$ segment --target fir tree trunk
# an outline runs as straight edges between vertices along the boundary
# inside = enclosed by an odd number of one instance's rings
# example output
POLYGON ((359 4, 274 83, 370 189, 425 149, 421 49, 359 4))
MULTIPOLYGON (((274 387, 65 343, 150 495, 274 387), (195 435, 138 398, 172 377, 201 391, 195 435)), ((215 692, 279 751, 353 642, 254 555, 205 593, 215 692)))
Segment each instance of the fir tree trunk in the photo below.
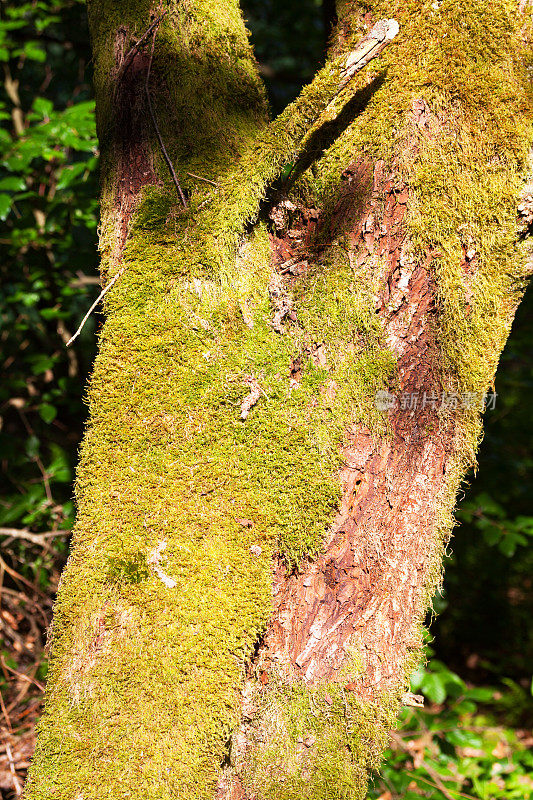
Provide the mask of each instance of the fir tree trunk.
POLYGON ((77 475, 78 515, 74 543, 55 606, 47 700, 26 795, 29 800, 148 798, 183 800, 361 800, 421 654, 422 623, 439 578, 458 485, 473 461, 480 434, 480 402, 491 383, 527 276, 526 224, 519 228, 516 211, 531 142, 530 49, 525 10, 509 0, 337 3, 338 21, 326 67, 278 119, 268 123, 265 99, 236 0, 152 3, 147 0, 89 0, 103 184, 101 242, 103 283, 117 279, 105 298, 106 319, 89 391, 90 416, 77 475), (389 20, 379 56, 353 76, 349 70, 358 41, 385 15, 400 23, 397 37, 389 20))

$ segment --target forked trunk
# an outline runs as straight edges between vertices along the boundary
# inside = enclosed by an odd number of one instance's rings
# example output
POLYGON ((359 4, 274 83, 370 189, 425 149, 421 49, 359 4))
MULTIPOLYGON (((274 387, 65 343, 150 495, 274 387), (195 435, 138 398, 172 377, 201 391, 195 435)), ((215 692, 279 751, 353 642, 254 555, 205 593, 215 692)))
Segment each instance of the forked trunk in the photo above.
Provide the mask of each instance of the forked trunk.
POLYGON ((524 240, 531 224, 531 205, 521 203, 522 227, 516 213, 531 141, 528 9, 506 0, 338 4, 339 22, 326 66, 281 117, 268 124, 263 93, 236 2, 89 0, 103 179, 101 246, 104 284, 124 270, 106 297, 106 320, 89 392, 91 412, 77 476, 78 517, 73 548, 56 603, 46 707, 26 795, 29 800, 145 798, 192 800, 361 800, 401 703, 408 702, 408 676, 421 658, 422 622, 439 579, 457 488, 473 459, 480 434, 480 415, 528 273, 524 240))

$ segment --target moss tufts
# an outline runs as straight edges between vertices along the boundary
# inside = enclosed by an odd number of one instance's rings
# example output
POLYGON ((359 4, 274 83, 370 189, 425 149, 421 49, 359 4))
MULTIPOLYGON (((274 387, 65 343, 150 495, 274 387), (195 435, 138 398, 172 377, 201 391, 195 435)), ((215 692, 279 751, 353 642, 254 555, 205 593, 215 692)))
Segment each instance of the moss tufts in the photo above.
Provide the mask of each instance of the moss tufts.
MULTIPOLYGON (((368 773, 379 765, 390 727, 394 724, 398 703, 398 697, 381 696, 370 704, 357 699, 341 677, 340 681, 330 682, 310 688, 301 683, 269 685, 268 692, 258 689, 255 701, 257 713, 247 732, 252 756, 242 776, 246 790, 261 800, 361 800, 366 797, 368 773)), ((357 680, 357 669, 351 664, 351 680, 357 680)))
POLYGON ((147 191, 125 249, 127 269, 106 300, 107 317, 89 393, 91 420, 83 446, 77 481, 78 519, 74 550, 65 574, 55 614, 51 685, 37 753, 57 753, 48 777, 28 797, 69 797, 72 775, 66 764, 80 762, 80 784, 95 787, 84 798, 120 796, 116 765, 134 770, 136 784, 146 797, 210 798, 227 735, 238 721, 239 690, 246 661, 271 612, 271 557, 277 550, 291 567, 318 550, 340 497, 338 472, 344 432, 351 421, 368 418, 369 402, 395 365, 379 347, 379 331, 363 312, 363 290, 355 285, 345 290, 346 262, 336 257, 323 269, 316 265, 316 281, 295 288, 296 321, 281 335, 272 328, 270 247, 266 230, 260 226, 239 250, 231 279, 217 283, 203 269, 210 245, 196 238, 197 217, 170 213, 164 189, 147 191), (261 396, 244 421, 239 414, 252 377, 261 386, 261 396), (291 365, 304 354, 301 382, 291 385, 291 365), (321 327, 320 315, 329 307, 333 321, 321 327), (316 364, 311 355, 320 345, 326 359, 316 364), (136 731, 123 709, 135 707, 136 731), (97 763, 99 780, 90 777, 97 763))
MULTIPOLYGON (((239 719, 244 668, 271 610, 271 558, 278 551, 291 568, 318 551, 339 499, 338 470, 345 429, 357 420, 384 434, 371 398, 394 377, 394 359, 383 347, 367 279, 353 270, 341 241, 328 248, 292 294, 296 318, 281 335, 272 328, 270 248, 266 231, 260 224, 246 241, 243 234, 269 184, 298 152, 339 77, 332 63, 272 127, 264 131, 264 101, 236 2, 172 2, 158 35, 153 72, 161 77, 153 95, 164 138, 191 203, 187 214, 178 208, 165 168, 161 166, 158 186, 145 192, 121 254, 112 147, 113 49, 118 26, 126 29, 126 48, 148 28, 150 4, 92 0, 89 6, 95 53, 99 127, 106 174, 102 219, 103 269, 113 274, 121 256, 127 268, 106 299, 107 316, 89 392, 91 414, 77 476, 78 517, 73 548, 56 605, 48 694, 27 794, 28 800, 70 800, 81 792, 85 800, 142 796, 150 800, 211 800, 227 738, 239 719), (252 381, 262 392, 245 420, 240 413, 252 381), (220 180, 215 189, 193 182, 187 171, 220 180), (300 379, 290 381, 296 358, 302 362, 300 379)), ((358 118, 335 143, 305 186, 328 205, 340 172, 358 153, 390 161, 399 150, 405 155, 395 165, 412 189, 409 235, 416 255, 433 251, 440 306, 438 330, 448 374, 458 387, 478 389, 490 381, 510 323, 521 272, 520 252, 514 241, 514 201, 529 141, 530 97, 513 2, 443 0, 437 13, 430 2, 375 2, 375 16, 397 16, 402 33, 370 70, 385 77, 358 118), (428 127, 418 128, 409 113, 413 101, 422 97, 433 115, 428 127), (462 266, 465 247, 475 249, 475 270, 462 266)), ((310 689, 300 685, 270 691, 263 717, 269 721, 266 754, 254 765, 261 791, 279 800, 363 798, 366 771, 375 761, 399 698, 380 698, 374 707, 359 705, 339 684, 310 689), (317 741, 295 757, 308 733, 317 741)), ((478 418, 465 418, 462 444, 441 501, 440 536, 445 538, 457 483, 479 432, 478 418)))
MULTIPOLYGON (((438 333, 445 369, 457 390, 481 392, 491 383, 524 281, 525 253, 516 241, 516 204, 525 175, 529 149, 532 142, 532 88, 527 66, 532 58, 523 41, 531 32, 531 19, 517 13, 516 4, 507 0, 474 0, 466 5, 456 0, 444 0, 436 10, 433 3, 414 0, 406 3, 373 3, 373 15, 396 17, 401 29, 391 48, 369 66, 370 75, 386 74, 386 82, 376 91, 364 111, 331 148, 319 166, 318 186, 323 202, 334 192, 340 171, 356 152, 387 161, 396 158, 396 170, 412 190, 407 227, 415 257, 422 258, 432 251, 440 311, 438 333), (424 103, 424 121, 418 124, 412 110, 415 101, 424 103)), ((369 77, 368 73, 359 77, 361 88, 369 77)), ((352 36, 357 39, 361 30, 353 29, 352 36)))

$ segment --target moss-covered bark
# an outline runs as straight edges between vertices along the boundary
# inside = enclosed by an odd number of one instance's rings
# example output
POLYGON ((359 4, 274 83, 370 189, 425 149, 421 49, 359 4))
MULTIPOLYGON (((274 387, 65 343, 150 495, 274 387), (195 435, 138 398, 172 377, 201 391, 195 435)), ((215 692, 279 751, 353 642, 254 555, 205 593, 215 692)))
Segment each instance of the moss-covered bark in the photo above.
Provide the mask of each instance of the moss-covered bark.
POLYGON ((440 553, 448 532, 456 489, 479 436, 479 413, 471 410, 429 413, 411 423, 375 408, 374 395, 382 388, 483 392, 491 380, 520 295, 524 254, 516 236, 515 207, 531 140, 527 24, 510 0, 385 3, 341 4, 341 29, 329 64, 282 118, 267 126, 264 98, 236 1, 189 0, 157 6, 146 1, 90 0, 89 11, 95 58, 98 126, 103 158, 102 267, 105 279, 126 269, 106 298, 107 317, 89 390, 90 421, 81 452, 77 481, 78 518, 73 548, 56 603, 46 707, 26 795, 29 800, 119 798, 257 797, 264 800, 360 798, 418 652, 420 620, 438 578, 440 553), (331 101, 347 54, 372 20, 397 17, 401 33, 384 54, 331 101), (328 118, 317 162, 298 179, 285 207, 274 194, 261 217, 258 206, 284 167, 298 156, 328 118), (178 199, 147 111, 146 82, 152 39, 127 56, 153 20, 166 11, 157 28, 149 88, 161 134, 189 203, 186 211, 178 199), (393 532, 423 543, 409 558, 420 565, 413 585, 404 579, 393 532), (335 614, 345 602, 354 620, 350 636, 335 614), (378 669, 384 640, 390 674, 378 669), (322 651, 315 618, 320 609, 322 641, 332 645, 322 651), (372 552, 373 573, 359 567, 372 552), (248 415, 242 402, 256 389, 248 415), (188 173, 216 181, 215 188, 188 173), (376 591, 366 595, 371 573, 376 591), (253 652, 264 632, 266 645, 253 652))

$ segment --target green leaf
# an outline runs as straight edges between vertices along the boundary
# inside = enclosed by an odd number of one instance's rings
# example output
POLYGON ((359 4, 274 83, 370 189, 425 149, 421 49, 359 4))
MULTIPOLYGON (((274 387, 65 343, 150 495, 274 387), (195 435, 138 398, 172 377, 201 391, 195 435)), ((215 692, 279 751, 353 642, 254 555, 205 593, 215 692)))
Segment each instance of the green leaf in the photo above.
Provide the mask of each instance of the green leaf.
MULTIPOLYGON (((483 534, 483 538, 487 545, 492 546, 499 542, 502 536, 502 532, 501 529, 489 523, 487 526, 482 529, 483 534)), ((482 527, 478 524, 478 528, 482 527)))
POLYGON ((54 107, 52 101, 46 98, 40 97, 36 97, 33 103, 33 110, 44 118, 49 118, 53 111, 54 107))
POLYGON ((17 176, 10 176, 0 179, 0 191, 6 191, 19 192, 26 189, 26 184, 25 180, 21 177, 17 176))
POLYGON ((40 446, 40 442, 38 438, 34 435, 30 435, 26 440, 26 453, 30 458, 34 458, 38 454, 40 446))
POLYGON ((503 507, 486 492, 482 492, 474 498, 473 502, 479 511, 486 515, 495 517, 499 519, 503 519, 507 516, 503 507))
POLYGON ((428 673, 424 678, 420 688, 421 688, 423 694, 436 704, 442 704, 446 698, 447 694, 444 676, 440 673, 428 673))
POLYGON ((56 407, 46 403, 40 405, 38 410, 41 417, 46 423, 50 423, 54 420, 57 415, 57 409, 56 407))
MULTIPOLYGON (((57 483, 64 483, 70 481, 72 478, 72 474, 67 453, 63 450, 64 449, 53 443, 50 446, 53 458, 51 462, 47 466, 47 471, 53 481, 57 483)), ((68 509, 64 509, 64 513, 68 513, 68 509)))
POLYGON ((507 557, 511 557, 515 554, 517 546, 519 543, 516 536, 508 534, 502 538, 498 544, 498 548, 502 554, 507 557))
POLYGON ((476 712, 477 707, 476 703, 470 700, 462 699, 464 700, 457 701, 454 705, 454 712, 462 715, 465 714, 472 714, 476 712))
POLYGON ((34 41, 29 41, 25 43, 23 51, 25 56, 30 59, 42 63, 46 62, 46 53, 44 49, 34 41))
POLYGON ((462 729, 458 729, 446 732, 445 737, 449 743, 455 746, 465 747, 466 746, 480 749, 483 744, 483 738, 478 734, 474 732, 462 729))
POLYGON ((0 220, 4 221, 10 213, 12 200, 10 195, 5 194, 1 193, 0 196, 0 220))
POLYGON ((465 693, 465 698, 473 701, 486 703, 492 701, 494 694, 494 690, 490 688, 477 687, 468 689, 465 693))
POLYGON ((35 292, 24 292, 20 298, 21 302, 27 307, 30 307, 36 305, 40 298, 39 294, 35 292))
POLYGON ((56 188, 60 191, 68 186, 78 177, 84 173, 87 168, 86 161, 69 166, 67 166, 62 170, 61 175, 56 188))
POLYGON ((411 691, 415 692, 420 688, 425 677, 427 673, 423 666, 419 666, 411 675, 410 679, 411 691))
POLYGON ((521 533, 533 536, 533 517, 518 516, 515 521, 518 529, 521 533))
POLYGON ((31 360, 31 370, 33 375, 38 375, 43 373, 54 366, 54 360, 50 356, 43 354, 39 354, 32 357, 31 360))
POLYGON ((61 310, 55 306, 51 308, 45 308, 40 310, 40 316, 45 320, 56 319, 61 316, 61 310))

